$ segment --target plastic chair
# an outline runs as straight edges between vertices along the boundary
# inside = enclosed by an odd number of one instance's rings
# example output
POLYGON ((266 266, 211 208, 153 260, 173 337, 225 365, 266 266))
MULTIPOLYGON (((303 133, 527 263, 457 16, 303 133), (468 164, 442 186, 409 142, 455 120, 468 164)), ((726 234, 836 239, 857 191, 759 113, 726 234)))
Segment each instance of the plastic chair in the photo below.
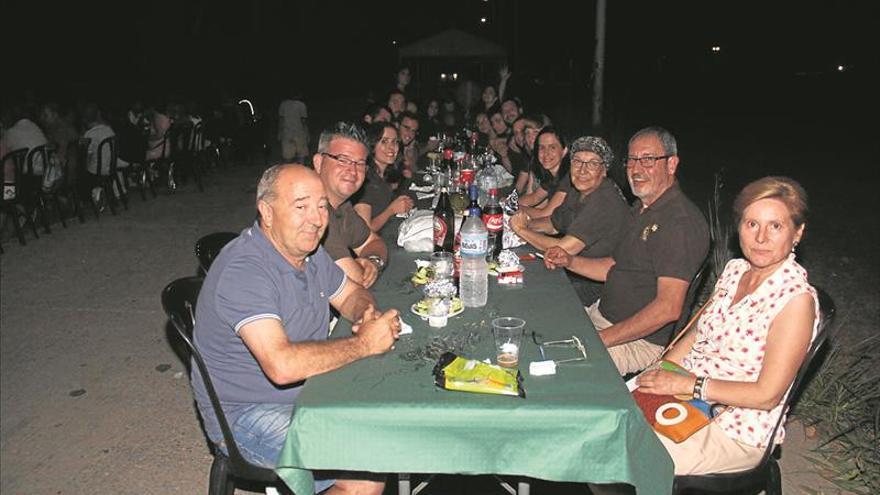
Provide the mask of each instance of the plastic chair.
MULTIPOLYGON (((44 204, 51 200, 54 205, 60 221, 63 227, 67 229, 66 219, 62 206, 61 197, 64 196, 67 202, 72 208, 72 215, 78 218, 80 223, 84 223, 85 219, 80 205, 79 198, 74 182, 74 178, 70 177, 66 170, 62 170, 61 180, 50 186, 50 189, 41 189, 41 194, 44 204)), ((68 160, 76 160, 77 145, 76 140, 68 144, 68 160)), ((47 163, 54 162, 57 151, 55 148, 49 148, 47 155, 47 163)))
POLYGON ((203 173, 202 166, 202 159, 200 154, 203 141, 202 125, 199 123, 183 131, 184 147, 181 151, 182 158, 181 162, 184 166, 186 173, 192 176, 200 192, 204 192, 202 177, 203 173))
POLYGON ((2 199, 0 199, 0 211, 4 212, 12 221, 16 235, 21 245, 26 245, 21 223, 18 219, 23 218, 26 225, 30 225, 35 238, 39 238, 36 226, 32 218, 28 213, 26 207, 23 177, 26 157, 28 153, 28 149, 20 149, 7 153, 0 161, 0 174, 2 174, 3 184, 2 199), (10 161, 13 175, 11 180, 5 177, 6 166, 10 161), (9 191, 9 197, 6 196, 9 191))
POLYGON ((41 145, 29 149, 26 157, 24 170, 20 177, 20 183, 22 187, 23 200, 27 211, 34 218, 39 217, 43 225, 45 233, 51 233, 51 231, 44 200, 42 196, 42 182, 43 176, 48 166, 48 145, 41 145), (42 164, 43 170, 41 174, 35 174, 34 170, 38 157, 42 164))
MULTIPOLYGON (((111 136, 102 140, 97 146, 96 169, 95 173, 88 171, 86 175, 89 188, 97 187, 101 189, 113 215, 116 215, 116 204, 121 201, 125 209, 128 210, 128 201, 117 171, 116 136, 111 136), (118 192, 118 199, 114 191, 114 185, 118 192), (104 174, 105 162, 107 169, 104 174)), ((94 197, 90 196, 93 208, 97 219, 99 207, 94 197)))
POLYGON ((694 275, 689 285, 679 318, 675 324, 671 333, 670 342, 675 339, 678 334, 682 331, 689 321, 696 296, 704 280, 705 274, 710 264, 711 256, 707 256, 696 273, 694 275))
POLYGON ((238 234, 230 232, 216 232, 202 237, 195 243, 195 253, 199 261, 201 269, 206 275, 213 261, 227 243, 236 238, 238 234))
POLYGON ((241 455, 222 409, 205 364, 200 354, 193 344, 192 336, 195 322, 195 307, 203 281, 202 277, 186 277, 171 282, 163 291, 161 296, 163 309, 186 345, 201 376, 223 434, 223 438, 228 451, 228 456, 212 444, 213 461, 211 465, 208 495, 233 495, 235 488, 235 479, 238 479, 272 485, 277 485, 279 480, 274 470, 256 466, 246 461, 241 455))
MULTIPOLYGON (((767 447, 759 465, 751 470, 733 473, 700 475, 676 476, 674 482, 673 493, 679 494, 688 493, 756 493, 762 490, 768 495, 781 495, 781 475, 777 460, 780 450, 771 442, 767 447)), ((821 317, 818 332, 798 372, 783 406, 784 412, 788 410, 812 362, 828 337, 827 329, 834 317, 836 308, 830 296, 817 286, 821 317)), ((770 438, 774 438, 782 422, 783 415, 780 416, 770 438)))

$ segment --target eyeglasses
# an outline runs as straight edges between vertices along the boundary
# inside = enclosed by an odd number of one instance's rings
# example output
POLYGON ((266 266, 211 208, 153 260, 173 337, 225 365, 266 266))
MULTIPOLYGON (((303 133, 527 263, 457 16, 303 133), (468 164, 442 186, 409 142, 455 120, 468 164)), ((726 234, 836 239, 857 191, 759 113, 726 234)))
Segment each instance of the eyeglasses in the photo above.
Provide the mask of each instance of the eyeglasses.
POLYGON ((575 158, 571 158, 572 169, 577 170, 585 168, 591 171, 598 171, 605 164, 600 160, 594 160, 583 161, 575 158))
POLYGON ((627 167, 633 167, 637 164, 641 165, 644 169, 651 169, 655 166, 657 161, 670 158, 673 155, 665 155, 661 156, 654 156, 632 157, 627 157, 626 162, 627 167))
POLYGON ((368 163, 364 160, 356 161, 344 156, 331 154, 323 151, 322 156, 326 156, 331 158, 339 162, 344 165, 351 167, 355 167, 358 169, 366 169, 368 163))
POLYGON ((558 347, 575 349, 576 353, 575 357, 564 359, 559 359, 553 360, 557 365, 572 362, 583 361, 587 359, 587 352, 585 346, 579 338, 573 335, 570 339, 551 341, 540 341, 541 336, 533 331, 532 334, 532 340, 537 345, 543 360, 547 360, 545 348, 550 347, 558 347))

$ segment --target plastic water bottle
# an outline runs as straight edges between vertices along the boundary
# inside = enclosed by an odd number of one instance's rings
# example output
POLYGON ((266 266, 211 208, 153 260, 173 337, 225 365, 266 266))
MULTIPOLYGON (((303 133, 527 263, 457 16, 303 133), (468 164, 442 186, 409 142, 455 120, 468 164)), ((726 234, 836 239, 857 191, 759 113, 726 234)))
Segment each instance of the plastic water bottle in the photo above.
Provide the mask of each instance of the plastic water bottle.
POLYGON ((488 232, 479 215, 470 215, 461 229, 461 261, 459 293, 464 306, 470 308, 486 306, 488 294, 488 265, 486 261, 486 256, 488 248, 488 232))

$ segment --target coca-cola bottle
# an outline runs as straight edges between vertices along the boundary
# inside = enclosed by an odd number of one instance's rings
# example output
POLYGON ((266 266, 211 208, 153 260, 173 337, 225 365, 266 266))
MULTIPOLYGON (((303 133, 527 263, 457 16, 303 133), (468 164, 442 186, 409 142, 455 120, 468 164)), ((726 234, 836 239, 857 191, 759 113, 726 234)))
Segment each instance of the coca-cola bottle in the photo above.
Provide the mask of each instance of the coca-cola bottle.
POLYGON ((472 156, 476 156, 478 152, 477 148, 478 138, 478 131, 473 130, 470 135, 469 152, 472 156))
POLYGON ((453 252, 453 246, 455 231, 454 226, 455 218, 447 187, 443 187, 433 214, 433 226, 434 252, 444 251, 449 252, 453 252))
POLYGON ((503 211, 497 200, 497 190, 493 188, 489 190, 489 195, 482 209, 482 219, 488 232, 488 247, 487 258, 491 261, 497 260, 498 255, 503 247, 503 211))
POLYGON ((453 147, 449 146, 444 149, 443 154, 443 159, 441 163, 441 170, 450 175, 455 169, 454 156, 454 152, 453 147))

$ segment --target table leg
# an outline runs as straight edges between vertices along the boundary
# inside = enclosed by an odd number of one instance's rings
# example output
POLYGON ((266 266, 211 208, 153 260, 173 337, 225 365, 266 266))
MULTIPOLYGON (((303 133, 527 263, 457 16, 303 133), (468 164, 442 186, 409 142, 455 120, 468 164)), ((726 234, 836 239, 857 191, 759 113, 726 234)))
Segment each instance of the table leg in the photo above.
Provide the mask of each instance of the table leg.
POLYGON ((398 473, 398 495, 411 495, 411 488, 410 477, 409 473, 398 473))
POLYGON ((530 495, 530 483, 526 481, 520 481, 518 482, 517 491, 517 495, 530 495))

